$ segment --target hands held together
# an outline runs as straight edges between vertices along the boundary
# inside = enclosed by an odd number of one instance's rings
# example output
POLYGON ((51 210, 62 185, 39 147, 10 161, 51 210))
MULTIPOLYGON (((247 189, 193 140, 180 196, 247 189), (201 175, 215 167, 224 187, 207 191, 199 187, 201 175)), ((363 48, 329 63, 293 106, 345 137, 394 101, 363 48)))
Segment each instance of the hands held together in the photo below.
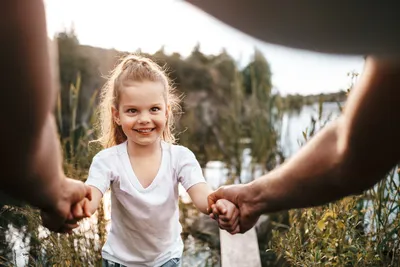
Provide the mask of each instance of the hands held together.
POLYGON ((65 178, 63 185, 62 196, 60 196, 57 202, 48 209, 42 209, 41 212, 42 224, 51 231, 59 233, 71 233, 74 228, 78 227, 78 221, 86 217, 90 217, 91 215, 89 211, 89 203, 92 198, 91 188, 80 181, 68 178, 65 178))
MULTIPOLYGON (((208 196, 208 213, 213 220, 217 221, 220 228, 225 230, 232 234, 245 233, 254 226, 262 213, 259 208, 260 204, 256 202, 255 197, 248 185, 239 184, 241 185, 234 185, 222 186, 208 196)), ((50 230, 59 233, 72 233, 72 230, 78 226, 77 222, 92 215, 89 208, 92 197, 91 187, 83 183, 66 177, 63 187, 63 195, 53 207, 47 210, 42 210, 41 215, 43 225, 50 230)))
POLYGON ((220 228, 232 234, 240 233, 239 217, 240 213, 236 205, 229 201, 225 199, 219 199, 207 209, 211 218, 217 222, 220 228))
POLYGON ((255 225, 261 214, 257 209, 259 205, 256 204, 248 185, 242 184, 238 185, 234 185, 222 186, 208 196, 208 210, 210 217, 218 222, 220 228, 225 230, 232 234, 241 233, 245 233, 255 225))

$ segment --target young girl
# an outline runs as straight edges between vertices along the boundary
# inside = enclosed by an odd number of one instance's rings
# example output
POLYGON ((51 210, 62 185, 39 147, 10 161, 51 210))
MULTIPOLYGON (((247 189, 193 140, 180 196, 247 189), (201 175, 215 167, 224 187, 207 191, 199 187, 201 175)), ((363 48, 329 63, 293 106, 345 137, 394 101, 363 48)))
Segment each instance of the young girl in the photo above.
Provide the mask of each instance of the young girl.
MULTIPOLYGON (((102 92, 100 107, 100 120, 101 136, 99 140, 105 148, 93 158, 86 183, 92 187, 92 200, 81 201, 74 209, 75 221, 95 212, 104 193, 111 187, 111 228, 106 242, 102 250, 103 266, 179 266, 183 250, 183 243, 180 235, 181 227, 179 220, 178 195, 178 183, 182 184, 187 191, 197 209, 207 215, 207 196, 212 192, 203 177, 202 170, 193 153, 185 147, 173 144, 175 140, 172 131, 174 113, 179 107, 178 98, 174 95, 167 76, 159 66, 149 59, 133 55, 129 55, 122 60, 112 73, 102 92)), ((239 232, 238 225, 239 212, 235 205, 223 199, 219 204, 219 227, 233 233, 239 232)))

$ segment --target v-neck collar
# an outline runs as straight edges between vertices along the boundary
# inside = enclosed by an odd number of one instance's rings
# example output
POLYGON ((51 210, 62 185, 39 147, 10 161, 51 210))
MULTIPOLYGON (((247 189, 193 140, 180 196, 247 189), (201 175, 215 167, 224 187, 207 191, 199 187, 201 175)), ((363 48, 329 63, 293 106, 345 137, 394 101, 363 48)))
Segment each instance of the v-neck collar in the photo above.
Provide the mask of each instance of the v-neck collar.
POLYGON ((161 141, 161 161, 156 175, 150 185, 145 188, 140 182, 135 173, 131 164, 128 152, 127 141, 125 141, 122 145, 122 161, 125 169, 128 175, 128 179, 131 185, 137 190, 141 192, 150 191, 155 187, 157 186, 158 182, 158 181, 162 175, 161 175, 164 171, 164 165, 165 158, 164 147, 164 143, 165 142, 161 141))

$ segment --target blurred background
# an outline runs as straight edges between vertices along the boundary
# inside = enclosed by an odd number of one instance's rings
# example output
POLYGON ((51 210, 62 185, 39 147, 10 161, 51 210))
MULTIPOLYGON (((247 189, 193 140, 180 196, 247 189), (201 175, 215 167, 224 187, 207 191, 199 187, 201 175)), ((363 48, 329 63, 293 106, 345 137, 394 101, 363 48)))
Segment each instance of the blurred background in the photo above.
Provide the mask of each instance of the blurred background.
MULTIPOLYGON (((187 3, 176 0, 45 0, 48 34, 54 67, 60 92, 55 113, 64 154, 64 168, 68 176, 85 181, 93 155, 101 148, 87 144, 97 136, 94 126, 99 92, 107 75, 121 55, 132 52, 144 54, 168 69, 168 73, 178 91, 183 93, 183 113, 177 122, 176 133, 180 143, 193 151, 203 168, 206 179, 215 189, 224 184, 246 183, 261 176, 285 161, 321 128, 339 115, 345 105, 348 92, 352 89, 362 71, 364 60, 362 56, 335 56, 287 48, 262 42, 238 31, 222 23, 187 3)), ((384 181, 362 195, 347 198, 326 206, 263 215, 256 226, 258 247, 262 266, 379 266, 398 266, 398 176, 395 168, 384 181)), ((109 225, 110 206, 108 193, 96 214, 82 223, 81 228, 71 235, 59 235, 50 233, 39 225, 38 211, 22 203, 6 200, 1 204, 0 235, 0 263, 6 266, 101 266, 101 251, 109 225)), ((221 247, 218 225, 195 210, 185 192, 181 190, 180 208, 185 246, 182 266, 221 266, 221 247)))

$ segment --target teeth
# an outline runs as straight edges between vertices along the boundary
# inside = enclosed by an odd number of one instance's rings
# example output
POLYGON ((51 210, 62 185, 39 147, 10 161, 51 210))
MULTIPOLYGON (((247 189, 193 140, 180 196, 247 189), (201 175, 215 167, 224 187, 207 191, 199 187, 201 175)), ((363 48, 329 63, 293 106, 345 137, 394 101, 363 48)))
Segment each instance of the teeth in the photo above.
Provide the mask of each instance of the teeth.
POLYGON ((136 130, 136 131, 145 133, 153 131, 152 130, 152 129, 138 130, 140 129, 136 130))

